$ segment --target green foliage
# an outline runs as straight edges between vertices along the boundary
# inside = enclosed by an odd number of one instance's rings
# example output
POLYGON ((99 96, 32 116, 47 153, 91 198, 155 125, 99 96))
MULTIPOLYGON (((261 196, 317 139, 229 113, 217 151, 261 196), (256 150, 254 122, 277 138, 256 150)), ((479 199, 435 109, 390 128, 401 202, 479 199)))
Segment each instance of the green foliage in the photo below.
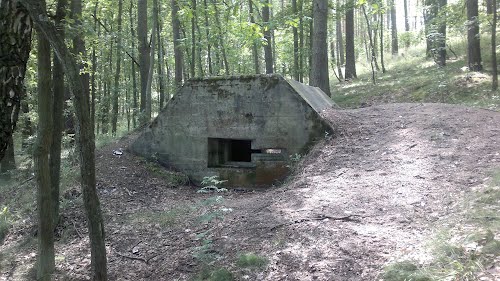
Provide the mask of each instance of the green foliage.
POLYGON ((234 277, 232 273, 228 270, 224 268, 209 268, 207 267, 202 270, 202 272, 197 275, 193 280, 196 281, 233 281, 234 277))
POLYGON ((433 279, 423 272, 422 272, 420 268, 412 262, 408 261, 403 261, 391 265, 385 268, 383 275, 383 280, 386 281, 431 281, 435 279, 433 279))
POLYGON ((237 265, 244 268, 249 268, 247 267, 254 268, 263 268, 267 266, 268 262, 269 262, 267 258, 259 256, 253 253, 247 253, 245 254, 241 254, 238 256, 237 265))
POLYGON ((205 176, 201 182, 202 188, 197 191, 198 193, 219 192, 224 192, 229 191, 225 188, 218 187, 224 183, 228 181, 226 180, 219 180, 218 176, 205 176))
POLYGON ((7 207, 2 207, 4 208, 0 209, 0 244, 1 244, 7 235, 10 227, 11 227, 11 215, 7 207))
MULTIPOLYGON (((432 62, 424 58, 424 45, 408 49, 404 56, 391 58, 386 74, 378 73, 376 87, 371 83, 368 69, 360 69, 358 73, 359 79, 348 83, 337 84, 331 92, 335 93, 332 98, 339 106, 347 108, 355 108, 377 104, 407 102, 438 102, 483 107, 500 110, 500 93, 491 91, 491 78, 488 73, 471 73, 463 71, 462 67, 466 65, 465 57, 461 57, 457 60, 448 60, 446 67, 439 68, 432 62)), ((462 49, 464 45, 463 41, 457 41, 455 51, 457 53, 465 53, 462 49)), ((485 55, 483 57, 485 67, 489 65, 489 57, 485 55)), ((488 54, 486 47, 482 53, 488 54)), ((453 56, 450 51, 448 56, 453 56)))

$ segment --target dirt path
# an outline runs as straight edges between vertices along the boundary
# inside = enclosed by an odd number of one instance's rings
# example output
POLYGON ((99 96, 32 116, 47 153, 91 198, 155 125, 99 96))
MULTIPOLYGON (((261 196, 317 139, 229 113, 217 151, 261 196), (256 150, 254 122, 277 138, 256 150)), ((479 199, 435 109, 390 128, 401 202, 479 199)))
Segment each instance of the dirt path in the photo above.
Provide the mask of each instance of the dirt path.
MULTIPOLYGON (((114 155, 113 150, 126 146, 127 140, 100 149, 97 159, 99 188, 106 219, 110 280, 189 280, 204 267, 198 254, 214 257, 213 264, 230 270, 238 280, 377 280, 384 264, 403 255, 421 261, 428 259, 423 244, 434 226, 442 224, 458 207, 456 203, 469 188, 481 184, 493 169, 500 169, 500 113, 457 106, 432 104, 393 104, 327 114, 327 119, 338 128, 338 134, 321 141, 297 166, 293 177, 281 187, 261 192, 225 192, 223 204, 202 204, 215 195, 196 193, 196 188, 167 186, 163 176, 136 157, 128 154, 114 155), (269 265, 263 270, 245 270, 236 265, 238 254, 252 252, 269 259, 269 265), (200 216, 214 213, 223 206, 231 209, 221 221, 206 223, 199 220, 200 216)), ((87 241, 78 237, 86 235, 83 213, 68 208, 74 228, 79 230, 65 244, 59 243, 58 253, 66 258, 57 264, 61 274, 58 280, 87 280, 89 268, 87 241)))

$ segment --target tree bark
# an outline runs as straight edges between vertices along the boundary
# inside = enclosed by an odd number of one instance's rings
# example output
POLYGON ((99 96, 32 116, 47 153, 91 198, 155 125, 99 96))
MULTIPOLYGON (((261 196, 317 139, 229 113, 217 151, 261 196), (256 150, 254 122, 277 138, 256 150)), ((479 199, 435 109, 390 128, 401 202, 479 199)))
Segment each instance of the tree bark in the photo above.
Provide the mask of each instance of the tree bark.
POLYGON ((343 40, 342 31, 342 16, 340 10, 341 10, 340 1, 341 0, 337 0, 336 3, 336 35, 338 50, 337 55, 340 59, 338 63, 338 64, 343 65, 345 64, 345 57, 343 40))
POLYGON ((156 17, 157 21, 156 25, 157 47, 157 51, 158 56, 157 57, 158 61, 157 65, 159 90, 159 110, 162 110, 165 99, 165 87, 164 78, 165 74, 164 61, 163 44, 161 38, 161 30, 160 9, 161 6, 155 0, 155 4, 157 4, 157 15, 156 17))
MULTIPOLYGON (((51 85, 51 64, 50 45, 47 39, 38 31, 37 39, 38 91, 39 96, 38 101, 38 112, 39 120, 37 138, 34 155, 34 164, 36 179, 38 186, 38 248, 37 271, 37 280, 50 281, 55 268, 54 235, 53 218, 52 193, 49 163, 49 153, 52 142, 52 108, 53 101, 51 85)), ((45 8, 45 0, 39 3, 45 8)))
POLYGON ((273 60, 272 47, 271 36, 270 13, 270 6, 269 8, 270 3, 269 0, 264 0, 262 11, 263 28, 264 28, 263 32, 266 43, 264 46, 264 54, 266 70, 266 73, 269 74, 274 72, 273 67, 273 60))
POLYGON ((191 19, 191 35, 192 39, 191 50, 191 66, 190 64, 191 77, 195 78, 196 60, 196 43, 197 45, 196 36, 196 3, 197 0, 191 0, 191 7, 193 15, 191 19))
POLYGON ((362 9, 366 22, 367 27, 367 31, 369 38, 370 54, 370 63, 372 75, 372 81, 374 85, 376 83, 375 78, 375 71, 376 57, 376 53, 373 41, 372 35, 372 31, 369 18, 366 12, 365 5, 362 5, 362 9))
POLYGON ((222 61, 224 65, 225 70, 225 74, 228 75, 230 74, 229 66, 228 62, 223 38, 224 38, 224 33, 223 35, 222 27, 220 21, 220 13, 217 4, 216 0, 212 0, 211 2, 212 2, 214 8, 215 14, 215 20, 219 35, 218 38, 218 42, 222 57, 222 61))
POLYGON ((207 59, 208 71, 209 75, 213 75, 212 56, 211 48, 212 44, 211 43, 209 23, 208 10, 207 0, 203 0, 204 10, 204 20, 205 18, 204 26, 206 31, 207 45, 207 59))
POLYGON ((491 60, 492 66, 492 90, 494 91, 498 89, 498 74, 497 65, 496 44, 496 37, 497 15, 497 5, 496 0, 491 0, 491 10, 493 15, 492 18, 492 24, 491 45, 491 56, 492 56, 491 60))
POLYGON ((11 135, 8 141, 8 145, 5 154, 4 158, 0 161, 0 174, 3 174, 16 169, 15 158, 15 154, 13 140, 13 136, 11 135))
POLYGON ((3 159, 8 146, 9 141, 16 126, 17 118, 20 107, 20 102, 25 95, 25 91, 23 83, 26 70, 26 65, 28 60, 31 47, 31 36, 32 22, 27 12, 23 7, 19 5, 17 0, 5 0, 0 2, 0 102, 0 160, 3 159))
POLYGON ((147 14, 147 0, 138 0, 137 31, 138 38, 139 44, 139 54, 140 76, 141 93, 140 98, 140 123, 143 124, 148 121, 146 114, 147 92, 147 88, 149 69, 150 48, 148 43, 147 14))
POLYGON ((154 66, 155 50, 157 42, 156 41, 157 37, 155 36, 155 32, 157 28, 158 18, 157 19, 158 13, 158 4, 157 0, 153 0, 153 26, 151 32, 151 37, 150 56, 149 60, 148 79, 147 83, 146 104, 146 111, 145 109, 146 121, 149 122, 152 117, 152 82, 153 78, 154 66))
MULTIPOLYGON (((50 167, 53 210, 53 219, 54 227, 56 226, 59 220, 59 200, 60 178, 62 133, 64 126, 63 120, 64 110, 64 97, 65 93, 64 78, 64 72, 62 64, 59 60, 54 51, 53 58, 53 68, 52 77, 53 93, 52 124, 53 128, 52 133, 52 141, 50 149, 50 167)), ((65 38, 63 21, 66 15, 67 0, 58 0, 56 12, 55 23, 61 38, 65 38)))
POLYGON ((182 85, 183 75, 183 57, 180 39, 181 41, 180 30, 180 23, 178 17, 178 13, 179 9, 177 0, 171 0, 172 9, 172 28, 173 32, 174 54, 174 79, 176 87, 180 87, 182 85))
POLYGON ((298 0, 299 20, 299 81, 303 83, 304 65, 304 27, 303 16, 304 18, 303 9, 303 1, 305 0, 298 0))
POLYGON ((384 32, 384 18, 382 13, 380 16, 380 55, 381 63, 382 73, 385 73, 386 72, 384 60, 384 35, 383 30, 384 32))
MULTIPOLYGON (((136 128, 137 111, 138 109, 137 105, 138 97, 137 84, 135 67, 135 63, 133 59, 131 60, 132 80, 133 85, 132 110, 132 128, 136 128)), ((129 9, 130 25, 131 37, 134 38, 135 36, 135 32, 133 24, 133 2, 135 1, 131 1, 129 9)), ((135 57, 135 40, 131 40, 132 48, 132 56, 135 57)))
POLYGON ((440 20, 440 23, 438 27, 438 32, 440 35, 437 46, 438 50, 437 51, 438 57, 437 61, 439 66, 445 66, 446 64, 446 58, 447 54, 446 49, 446 41, 447 33, 446 31, 447 27, 446 16, 446 12, 447 0, 438 0, 438 2, 439 8, 438 6, 439 12, 443 15, 440 20))
POLYGON ((329 81, 328 56, 327 33, 328 7, 328 0, 313 0, 313 25, 314 23, 313 34, 312 55, 311 78, 310 85, 318 87, 329 96, 331 96, 329 81))
POLYGON ((404 0, 404 11, 405 27, 405 31, 408 32, 410 31, 409 17, 408 14, 408 0, 404 0))
POLYGON ((116 51, 117 55, 116 60, 116 67, 114 79, 114 83, 112 101, 111 124, 112 122, 112 135, 116 137, 117 129, 118 116, 119 96, 120 83, 121 62, 122 58, 121 55, 122 49, 121 51, 122 25, 123 4, 123 0, 118 0, 118 13, 117 26, 116 51))
POLYGON ((56 28, 48 20, 47 15, 40 6, 40 2, 36 0, 20 0, 27 9, 37 28, 37 31, 43 34, 49 41, 63 65, 65 72, 68 77, 67 81, 70 89, 73 94, 75 111, 78 122, 78 150, 80 161, 80 165, 81 181, 84 204, 87 216, 91 249, 91 266, 93 270, 93 281, 107 281, 106 256, 106 251, 104 241, 104 228, 100 205, 96 189, 95 166, 95 145, 93 129, 93 124, 90 123, 90 108, 88 96, 88 87, 84 88, 84 80, 80 76, 80 69, 73 56, 69 53, 63 40, 57 34, 56 28))
POLYGON ((467 35, 468 47, 467 45, 468 55, 468 66, 470 71, 479 71, 483 70, 481 58, 480 43, 479 23, 478 14, 478 0, 466 0, 467 10, 468 30, 467 35))
MULTIPOLYGON (((260 65, 259 61, 260 61, 259 57, 257 44, 254 42, 252 44, 252 55, 254 63, 254 71, 256 74, 260 74, 260 65)), ((253 6, 253 2, 254 1, 250 0, 248 1, 249 9, 249 19, 251 24, 253 25, 255 24, 254 11, 253 6)), ((296 0, 292 0, 292 6, 293 8, 293 3, 296 3, 296 0)), ((295 36, 296 34, 294 32, 294 47, 295 45, 295 36)), ((295 31, 296 33, 296 29, 295 27, 295 31)))
MULTIPOLYGON (((97 94, 96 89, 96 77, 97 67, 96 44, 92 44, 92 59, 91 80, 91 120, 92 124, 96 124, 95 119, 95 102, 97 94)), ((93 15, 94 17, 94 30, 99 30, 98 33, 98 38, 100 29, 98 23, 97 15, 98 5, 99 2, 96 2, 93 15)), ((54 57, 56 57, 55 54, 54 57)))
POLYGON ((398 55, 399 52, 398 47, 398 43, 397 24, 395 1, 393 0, 391 2, 390 12, 391 16, 391 51, 393 55, 398 55))
POLYGON ((345 79, 347 80, 358 77, 357 76, 356 72, 355 59, 354 35, 354 0, 348 0, 347 5, 345 30, 346 28, 346 58, 345 75, 345 79))

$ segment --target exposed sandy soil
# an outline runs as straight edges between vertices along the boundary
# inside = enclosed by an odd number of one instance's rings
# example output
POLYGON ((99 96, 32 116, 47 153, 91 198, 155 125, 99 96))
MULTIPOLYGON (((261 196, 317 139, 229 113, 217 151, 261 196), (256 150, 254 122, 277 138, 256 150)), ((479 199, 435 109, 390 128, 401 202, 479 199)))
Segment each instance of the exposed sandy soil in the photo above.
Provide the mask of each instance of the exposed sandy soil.
MULTIPOLYGON (((114 155, 113 150, 125 148, 130 138, 108 146, 98 151, 97 160, 98 186, 106 223, 110 280, 190 280, 203 268, 203 262, 193 256, 205 240, 197 235, 203 233, 214 241, 207 253, 219 257, 214 263, 233 272, 236 280, 379 280, 382 268, 387 263, 402 256, 424 262, 428 257, 424 245, 436 227, 448 223, 447 217, 460 209, 458 202, 470 188, 482 184, 494 169, 500 169, 500 112, 439 104, 393 104, 327 113, 326 118, 336 128, 336 133, 319 142, 298 164, 289 180, 280 186, 268 190, 251 192, 233 191, 216 194, 200 194, 195 187, 173 187, 138 158, 125 151, 123 155, 114 155), (238 254, 252 252, 270 259, 266 269, 247 270, 236 266, 238 254), (222 207, 232 209, 220 220, 204 223, 197 219, 204 214, 211 214, 222 207), (205 199, 220 195, 225 199, 222 204, 202 205, 205 199), (155 219, 158 215, 168 213, 162 220, 155 219)), ((57 245, 58 280, 89 280, 89 254, 84 217, 79 205, 75 203, 66 208, 64 225, 67 235, 57 245)), ((34 247, 25 247, 23 252, 14 254, 9 266, 0 267, 0 280, 25 280, 23 265, 31 265, 35 258, 34 247)), ((16 230, 11 233, 0 250, 7 250, 20 240, 20 236, 29 235, 30 230, 16 230)), ((79 191, 64 194, 78 198, 79 191)))

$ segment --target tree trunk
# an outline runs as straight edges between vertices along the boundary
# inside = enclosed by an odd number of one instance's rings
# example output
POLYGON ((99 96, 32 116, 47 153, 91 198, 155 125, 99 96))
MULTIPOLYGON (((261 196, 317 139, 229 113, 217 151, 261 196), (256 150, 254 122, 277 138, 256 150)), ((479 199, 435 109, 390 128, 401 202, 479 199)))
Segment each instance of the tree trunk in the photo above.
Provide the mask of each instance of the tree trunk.
POLYGON ((410 31, 409 17, 408 14, 408 0, 404 0, 404 10, 405 26, 405 31, 408 32, 410 31))
POLYGON ((31 34, 32 22, 28 15, 27 11, 14 0, 5 0, 0 2, 0 49, 3 54, 10 54, 3 57, 0 64, 0 160, 3 159, 7 149, 9 141, 15 128, 21 100, 25 95, 24 84, 23 85, 26 69, 26 64, 28 60, 31 47, 31 34))
MULTIPOLYGON (((56 226, 59 220, 59 200, 60 178, 61 155, 62 133, 64 125, 63 121, 64 101, 65 88, 64 83, 64 72, 62 64, 59 60, 54 51, 53 60, 53 70, 52 74, 53 92, 52 124, 53 128, 52 133, 52 143, 50 149, 50 174, 52 194, 53 212, 53 219, 54 227, 56 226)), ((66 15, 67 0, 58 0, 57 5, 55 21, 60 37, 65 38, 63 21, 66 15)))
POLYGON ((159 109, 161 112, 161 108, 162 110, 165 99, 165 90, 164 75, 165 77, 164 61, 163 44, 161 38, 161 31, 160 8, 162 6, 157 4, 159 3, 155 3, 158 5, 157 8, 157 17, 156 15, 157 21, 156 25, 157 46, 158 55, 157 57, 158 61, 157 68, 158 73, 159 95, 159 109))
POLYGON ((43 34, 50 42, 63 65, 65 72, 68 77, 67 81, 74 96, 74 104, 76 116, 78 120, 78 149, 80 160, 81 183, 83 192, 83 199, 88 221, 89 232, 91 251, 91 266, 93 270, 93 281, 107 281, 106 256, 106 250, 104 242, 104 228, 100 205, 96 189, 95 166, 95 145, 93 129, 93 124, 90 123, 90 108, 88 96, 88 88, 84 87, 84 80, 80 76, 80 68, 76 62, 75 58, 69 53, 63 40, 57 35, 56 27, 48 21, 43 19, 48 17, 41 7, 39 0, 20 0, 27 9, 37 28, 37 31, 43 34))
POLYGON ((148 43, 147 14, 147 0, 138 0, 137 31, 138 38, 139 44, 139 54, 140 76, 141 93, 140 98, 140 123, 143 124, 148 121, 146 114, 147 92, 147 88, 149 69, 150 48, 148 43))
POLYGON ((480 71, 483 69, 481 60, 480 41, 479 25, 478 12, 478 0, 466 0, 467 8, 467 15, 468 25, 467 39, 468 43, 467 47, 468 53, 468 66, 470 71, 480 71))
POLYGON ((391 5, 390 11, 391 17, 391 25, 392 23, 391 30, 391 51, 393 55, 398 55, 399 52, 398 47, 397 22, 396 15, 395 1, 393 0, 392 0, 391 5))
POLYGON ((447 0, 438 0, 439 10, 439 12, 445 15, 441 18, 440 23, 438 27, 438 32, 440 35, 440 37, 437 43, 437 51, 438 57, 437 61, 439 66, 445 66, 446 64, 446 58, 447 54, 446 49, 446 43, 447 31, 446 33, 447 26, 446 19, 446 12, 447 0))
POLYGON ((425 0, 425 4, 426 8, 424 11, 424 17, 425 33, 427 38, 426 41, 426 56, 429 57, 433 56, 432 52, 433 47, 434 49, 434 44, 433 40, 429 35, 435 31, 431 29, 433 23, 435 18, 436 18, 438 11, 438 6, 436 1, 434 0, 425 0))
POLYGON ((492 21, 491 47, 491 51, 492 75, 492 90, 495 90, 494 91, 498 89, 498 74, 497 65, 496 44, 496 37, 497 15, 497 7, 496 0, 491 0, 491 9, 493 14, 492 21))
POLYGON ((372 75, 372 81, 374 85, 376 83, 375 78, 375 71, 376 55, 372 36, 372 32, 369 18, 366 12, 365 5, 361 6, 366 21, 367 27, 367 32, 369 37, 370 51, 370 63, 372 75))
POLYGON ((342 17, 341 13, 340 0, 336 0, 336 34, 337 44, 338 48, 337 55, 340 59, 338 62, 339 65, 344 65, 345 63, 344 45, 343 41, 342 30, 342 17))
POLYGON ((7 149, 4 157, 0 162, 0 174, 6 173, 12 170, 16 170, 15 158, 15 154, 13 140, 12 134, 8 140, 7 149))
POLYGON ((345 78, 346 80, 358 77, 356 74, 355 57, 354 36, 354 0, 348 0, 347 5, 345 30, 346 28, 346 55, 345 78))
POLYGON ((158 18, 157 19, 158 13, 158 4, 157 0, 153 0, 153 26, 151 32, 151 39, 150 54, 149 63, 148 76, 147 85, 146 100, 146 104, 145 117, 147 122, 151 121, 152 115, 152 84, 154 68, 154 60, 156 44, 156 39, 155 32, 157 28, 158 18))
MULTIPOLYGON (((92 44, 92 59, 91 80, 91 120, 92 124, 96 124, 95 119, 95 100, 97 95, 96 88, 96 77, 97 67, 96 44, 92 44)), ((98 33, 98 38, 100 29, 98 24, 97 15, 98 3, 100 2, 96 2, 93 15, 94 17, 94 30, 99 30, 98 33)), ((53 56, 56 57, 56 55, 53 56)))
MULTIPOLYGON (((133 95, 132 100, 133 98, 132 104, 133 102, 132 109, 132 127, 136 129, 137 109, 138 109, 137 104, 138 97, 137 84, 136 78, 135 63, 133 59, 132 58, 131 63, 133 90, 133 95)), ((134 38, 135 36, 135 31, 133 27, 133 1, 130 2, 129 14, 131 37, 134 38)), ((135 57, 135 40, 131 40, 132 48, 132 56, 135 57)))
POLYGON ((263 32, 266 43, 264 46, 264 53, 266 69, 266 73, 269 74, 274 72, 273 69, 273 60, 272 47, 271 36, 270 15, 270 11, 269 7, 270 3, 269 0, 264 0, 262 11, 262 17, 264 28, 263 32))
POLYGON ((299 20, 299 81, 303 83, 304 55, 304 28, 303 15, 304 17, 303 10, 303 1, 305 0, 298 0, 299 20))
POLYGON ((313 39, 311 77, 310 85, 318 87, 329 96, 331 96, 329 81, 328 56, 327 33, 328 7, 328 0, 313 0, 313 22, 314 20, 313 39))
POLYGON ((222 61, 224 65, 225 70, 225 74, 228 75, 230 74, 228 62, 225 49, 224 42, 223 37, 224 39, 224 33, 223 35, 222 27, 220 21, 221 16, 220 15, 219 10, 217 6, 216 0, 212 0, 212 3, 214 8, 215 14, 215 18, 216 26, 218 30, 219 34, 218 38, 218 42, 222 57, 222 61))
MULTIPOLYGON (((254 63, 254 71, 256 74, 260 74, 260 67, 258 49, 257 45, 254 41, 252 44, 252 55, 254 63)), ((253 2, 254 1, 250 0, 248 1, 249 9, 249 19, 251 24, 254 25, 255 23, 254 13, 253 6, 253 2)), ((296 0, 292 0, 292 6, 293 8, 293 3, 296 3, 296 0)), ((295 45, 295 32, 294 34, 294 47, 295 45)), ((295 31, 296 33, 296 29, 295 27, 295 31)))
MULTIPOLYGON (((52 123, 53 101, 51 85, 51 64, 50 45, 47 39, 39 31, 37 34, 37 41, 38 89, 38 117, 39 117, 37 138, 34 155, 34 166, 37 184, 38 184, 38 247, 37 270, 37 280, 50 281, 55 268, 54 238, 52 193, 49 163, 49 153, 52 141, 52 123)), ((45 8, 45 0, 39 3, 45 8)))
POLYGON ((191 7, 193 15, 192 14, 191 23, 191 35, 192 39, 191 52, 191 67, 190 69, 191 73, 191 77, 195 78, 195 74, 196 54, 196 43, 197 45, 196 36, 196 3, 197 5, 196 0, 191 0, 191 7))
POLYGON ((119 85, 120 80, 121 64, 121 52, 122 24, 123 4, 123 0, 118 0, 118 15, 117 26, 116 49, 117 56, 116 59, 116 67, 114 79, 114 83, 112 101, 112 114, 111 118, 112 128, 112 135, 116 136, 117 129, 118 115, 118 107, 119 103, 118 103, 120 84, 119 85))
POLYGON ((176 87, 180 87, 182 85, 183 75, 183 57, 180 39, 181 41, 180 30, 180 23, 178 17, 178 13, 179 9, 177 0, 172 0, 171 4, 172 6, 172 28, 173 32, 174 54, 174 67, 175 69, 174 74, 175 78, 174 79, 176 87))
POLYGON ((207 0, 203 0, 204 8, 204 15, 205 21, 204 23, 206 32, 207 44, 207 59, 208 71, 209 75, 213 75, 212 58, 211 52, 211 48, 212 44, 211 43, 209 23, 208 13, 208 9, 207 0))
POLYGON ((380 55, 381 63, 382 73, 385 73, 386 71, 384 61, 384 32, 383 34, 384 28, 384 18, 382 14, 380 16, 380 55))

